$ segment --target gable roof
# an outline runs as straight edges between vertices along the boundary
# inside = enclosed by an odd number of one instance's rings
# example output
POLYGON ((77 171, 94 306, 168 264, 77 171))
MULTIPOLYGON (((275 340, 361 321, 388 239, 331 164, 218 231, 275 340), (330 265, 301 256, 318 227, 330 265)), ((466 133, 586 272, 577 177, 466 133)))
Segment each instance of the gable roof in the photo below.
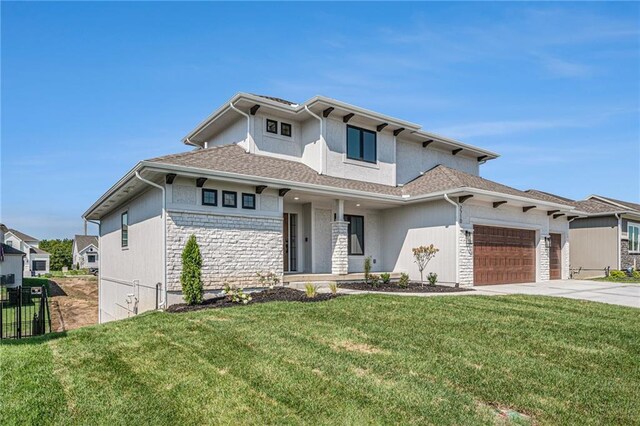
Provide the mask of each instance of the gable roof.
POLYGON ((13 247, 3 243, 1 243, 2 249, 4 254, 7 255, 25 255, 25 253, 13 247))
POLYGON ((636 213, 640 214, 640 205, 633 203, 596 195, 589 196, 584 200, 573 200, 543 191, 535 190, 527 190, 526 192, 532 196, 543 200, 552 201, 565 202, 575 207, 577 211, 594 215, 624 213, 636 213))
POLYGON ((575 206, 576 201, 568 198, 553 194, 543 191, 533 189, 525 190, 526 193, 535 198, 546 201, 564 203, 575 206))
POLYGON ((592 195, 588 197, 587 196, 587 200, 595 200, 607 203, 618 207, 627 208, 635 211, 640 212, 640 204, 624 201, 598 195, 592 195))
POLYGON ((8 231, 23 241, 40 241, 39 239, 28 235, 19 231, 10 228, 8 231))
POLYGON ((99 247, 98 242, 98 237, 93 235, 75 235, 74 240, 78 252, 80 252, 88 247, 88 246, 93 245, 97 248, 99 247))
POLYGON ((39 248, 35 247, 30 247, 29 250, 31 254, 49 254, 48 252, 39 248))
POLYGON ((262 98, 270 100, 281 103, 288 106, 297 106, 297 104, 293 102, 280 98, 263 95, 255 94, 251 94, 253 95, 262 98))

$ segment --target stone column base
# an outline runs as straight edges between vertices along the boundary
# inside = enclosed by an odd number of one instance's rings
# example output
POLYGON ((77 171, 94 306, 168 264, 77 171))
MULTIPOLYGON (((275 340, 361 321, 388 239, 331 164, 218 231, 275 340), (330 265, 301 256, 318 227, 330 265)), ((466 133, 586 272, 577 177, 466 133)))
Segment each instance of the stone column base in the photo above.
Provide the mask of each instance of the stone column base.
POLYGON ((341 275, 348 274, 348 222, 340 221, 331 222, 332 236, 332 245, 331 268, 332 274, 341 275))

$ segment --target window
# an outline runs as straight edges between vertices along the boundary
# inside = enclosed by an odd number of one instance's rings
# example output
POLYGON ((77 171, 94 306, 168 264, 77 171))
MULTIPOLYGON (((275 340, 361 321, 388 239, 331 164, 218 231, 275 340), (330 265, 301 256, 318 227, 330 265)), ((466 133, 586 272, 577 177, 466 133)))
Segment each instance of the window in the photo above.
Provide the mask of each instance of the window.
POLYGON ((640 252, 640 225, 636 224, 628 223, 628 232, 629 252, 640 252))
POLYGON ((278 125, 278 122, 274 120, 268 119, 266 119, 266 131, 269 133, 277 134, 278 133, 277 129, 278 125))
POLYGON ((375 163, 377 159, 376 149, 376 134, 375 132, 348 125, 347 128, 347 158, 357 160, 375 163))
POLYGON ((237 193, 235 192, 227 191, 223 191, 223 207, 229 207, 236 208, 237 206, 237 193))
POLYGON ((242 193, 242 208, 247 209, 255 209, 256 207, 256 202, 255 204, 256 199, 255 194, 242 193))
POLYGON ((128 247, 128 211, 127 211, 123 213, 121 215, 121 247, 128 247))
POLYGON ((46 269, 46 261, 44 260, 34 260, 32 263, 33 268, 31 268, 35 271, 45 271, 46 269))
POLYGON ((281 123, 281 135, 289 137, 291 137, 292 133, 292 125, 287 123, 281 123))
POLYGON ((348 226, 348 255, 364 255, 364 216, 348 215, 344 215, 344 220, 349 223, 348 226))
POLYGON ((90 263, 95 263, 96 261, 96 255, 88 255, 87 257, 87 261, 90 263))
POLYGON ((202 189, 202 205, 213 206, 217 206, 217 190, 213 189, 202 189))

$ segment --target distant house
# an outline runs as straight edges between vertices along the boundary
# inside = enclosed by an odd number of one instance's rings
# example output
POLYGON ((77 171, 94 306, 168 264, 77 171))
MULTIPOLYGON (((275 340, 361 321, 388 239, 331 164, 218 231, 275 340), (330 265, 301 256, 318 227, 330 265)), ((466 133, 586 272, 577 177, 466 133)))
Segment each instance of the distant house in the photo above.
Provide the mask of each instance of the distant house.
POLYGON ((97 236, 87 235, 75 235, 73 242, 73 266, 76 268, 83 269, 98 268, 99 262, 99 245, 97 236))
POLYGON ((571 203, 579 216, 570 221, 569 239, 571 244, 570 263, 574 278, 586 278, 604 276, 606 268, 622 270, 631 267, 637 270, 640 268, 640 204, 633 203, 597 195, 592 195, 582 200, 575 201, 556 195, 530 190, 531 195, 545 197, 549 201, 571 203))
POLYGON ((22 286, 23 272, 23 260, 25 253, 4 243, 6 234, 8 230, 5 225, 0 224, 0 283, 5 286, 10 287, 22 286))
POLYGON ((48 273, 50 266, 50 254, 39 248, 40 240, 36 238, 14 229, 8 229, 4 236, 5 244, 26 254, 24 265, 24 276, 35 276, 48 273))

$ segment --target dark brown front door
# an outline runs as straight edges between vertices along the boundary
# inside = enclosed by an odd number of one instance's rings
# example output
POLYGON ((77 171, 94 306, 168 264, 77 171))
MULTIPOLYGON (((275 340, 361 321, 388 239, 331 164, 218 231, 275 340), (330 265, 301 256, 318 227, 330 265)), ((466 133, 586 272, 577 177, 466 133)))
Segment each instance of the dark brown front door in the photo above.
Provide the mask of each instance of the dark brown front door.
POLYGON ((284 212, 283 223, 283 270, 288 272, 289 268, 289 214, 285 213, 284 212))
POLYGON ((535 248, 535 231, 529 230, 483 226, 475 225, 474 230, 473 242, 474 248, 474 285, 482 285, 535 282, 536 253, 535 248))
POLYGON ((549 254, 550 258, 549 260, 550 264, 550 279, 554 280, 561 279, 561 234, 550 234, 550 250, 549 254))

